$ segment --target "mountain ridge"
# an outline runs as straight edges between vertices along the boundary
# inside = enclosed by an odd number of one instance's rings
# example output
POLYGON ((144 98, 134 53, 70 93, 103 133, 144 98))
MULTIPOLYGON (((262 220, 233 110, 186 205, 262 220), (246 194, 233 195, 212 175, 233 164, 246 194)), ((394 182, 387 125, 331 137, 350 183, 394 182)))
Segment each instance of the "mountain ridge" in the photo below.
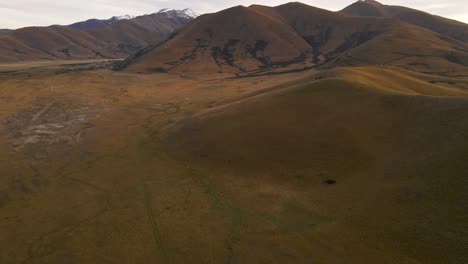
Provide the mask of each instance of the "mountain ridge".
POLYGON ((273 7, 254 5, 248 7, 238 6, 226 9, 219 12, 199 17, 163 43, 146 48, 143 52, 129 58, 121 64, 119 68, 127 68, 132 71, 147 72, 167 71, 185 73, 195 72, 214 73, 226 73, 239 75, 265 73, 280 69, 297 70, 318 67, 330 68, 337 66, 370 65, 393 65, 421 72, 462 72, 468 64, 468 47, 466 43, 439 34, 426 28, 411 24, 394 17, 358 16, 349 16, 340 12, 334 12, 295 2, 273 7))
POLYGON ((82 30, 95 29, 109 26, 118 22, 122 20, 132 20, 140 17, 149 16, 157 14, 169 17, 180 17, 186 19, 193 19, 200 15, 192 10, 188 8, 179 10, 166 8, 165 8, 153 13, 136 16, 129 15, 129 14, 118 16, 114 16, 108 19, 100 19, 94 18, 83 21, 77 22, 66 26, 82 30))

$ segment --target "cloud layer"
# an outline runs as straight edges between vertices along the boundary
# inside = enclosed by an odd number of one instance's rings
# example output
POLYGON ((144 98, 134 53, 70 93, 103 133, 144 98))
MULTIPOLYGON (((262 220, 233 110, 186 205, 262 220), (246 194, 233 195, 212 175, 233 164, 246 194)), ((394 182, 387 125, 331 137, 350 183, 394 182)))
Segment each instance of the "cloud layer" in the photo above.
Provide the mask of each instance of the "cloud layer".
MULTIPOLYGON (((107 18, 117 15, 122 15, 126 14, 135 15, 141 15, 155 12, 163 8, 172 8, 177 9, 190 8, 200 13, 206 13, 215 12, 236 5, 242 5, 259 4, 273 6, 285 3, 290 1, 272 0, 241 0, 231 1, 209 0, 190 1, 188 0, 141 0, 137 1, 121 0, 96 0, 92 1, 74 0, 15 0, 0 4, 0 28, 16 28, 28 26, 45 26, 55 24, 67 24, 92 18, 107 18)), ((468 23, 468 3, 464 0, 452 0, 449 2, 445 0, 434 0, 430 1, 426 0, 386 0, 381 3, 392 5, 401 5, 425 11, 431 13, 459 20, 468 23)), ((343 0, 331 0, 327 1, 311 0, 303 0, 304 3, 318 7, 334 11, 339 10, 355 1, 343 0)))

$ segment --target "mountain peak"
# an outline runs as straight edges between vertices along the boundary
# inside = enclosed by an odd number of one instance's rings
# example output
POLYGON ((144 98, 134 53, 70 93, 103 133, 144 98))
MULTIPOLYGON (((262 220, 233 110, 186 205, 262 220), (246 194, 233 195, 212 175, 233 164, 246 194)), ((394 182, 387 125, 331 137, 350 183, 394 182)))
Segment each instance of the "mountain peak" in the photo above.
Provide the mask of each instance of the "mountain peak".
POLYGON ((180 10, 165 8, 164 8, 159 11, 155 14, 165 14, 170 17, 174 16, 188 18, 186 19, 191 19, 195 18, 199 16, 199 14, 191 9, 188 8, 180 10))
POLYGON ((376 5, 384 5, 379 2, 374 0, 373 0, 359 0, 358 2, 371 4, 376 5))
MULTIPOLYGON (((114 16, 108 19, 91 19, 84 21, 75 23, 67 26, 72 28, 84 30, 101 28, 109 26, 122 20, 132 20, 147 16, 147 15, 138 16, 138 17, 127 14, 126 15, 114 16)), ((162 9, 156 13, 150 14, 151 15, 156 14, 161 15, 165 18, 173 20, 174 19, 178 20, 179 22, 184 21, 189 21, 199 16, 199 14, 194 11, 190 9, 177 10, 165 8, 166 9, 162 9)))
POLYGON ((121 20, 127 19, 128 20, 135 18, 135 16, 132 16, 128 14, 120 16, 115 16, 110 19, 114 19, 121 20))
POLYGON ((341 13, 348 15, 355 16, 364 16, 383 17, 387 16, 387 7, 384 5, 374 0, 360 0, 358 1, 353 3, 342 10, 341 13))
POLYGON ((185 8, 187 9, 180 10, 180 11, 189 16, 192 18, 195 18, 201 15, 199 14, 193 10, 189 8, 185 8))

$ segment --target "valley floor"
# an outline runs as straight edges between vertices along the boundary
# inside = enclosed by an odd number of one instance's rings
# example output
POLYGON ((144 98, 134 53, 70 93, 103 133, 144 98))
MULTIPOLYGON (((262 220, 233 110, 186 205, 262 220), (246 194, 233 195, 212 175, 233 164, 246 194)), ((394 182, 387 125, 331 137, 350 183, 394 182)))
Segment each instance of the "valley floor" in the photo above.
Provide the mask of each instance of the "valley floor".
POLYGON ((418 74, 393 68, 346 68, 325 72, 310 71, 248 78, 222 78, 218 75, 202 77, 116 72, 106 69, 106 63, 98 67, 70 68, 66 65, 9 69, 0 75, 0 263, 373 263, 467 263, 468 257, 465 246, 468 242, 468 198, 467 165, 463 160, 468 154, 468 79, 418 74))

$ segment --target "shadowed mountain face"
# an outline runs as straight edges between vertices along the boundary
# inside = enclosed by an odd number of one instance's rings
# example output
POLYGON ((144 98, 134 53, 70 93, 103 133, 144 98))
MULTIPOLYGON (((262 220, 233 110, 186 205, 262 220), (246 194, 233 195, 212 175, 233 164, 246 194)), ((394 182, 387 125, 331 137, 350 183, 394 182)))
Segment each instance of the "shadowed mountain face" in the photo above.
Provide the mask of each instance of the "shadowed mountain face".
POLYGON ((0 33, 0 62, 11 62, 41 60, 72 59, 82 59, 123 58, 150 44, 157 43, 163 40, 178 28, 191 21, 192 17, 181 11, 169 10, 153 14, 141 16, 131 19, 121 19, 114 17, 108 20, 89 20, 68 26, 32 27, 19 29, 5 34, 0 33))
POLYGON ((201 16, 164 43, 148 47, 125 61, 121 66, 136 71, 147 72, 162 71, 197 72, 258 73, 278 69, 296 70, 312 67, 332 67, 338 65, 394 65, 425 72, 442 72, 463 70, 468 64, 468 44, 441 36, 435 32, 411 25, 394 18, 376 17, 353 17, 312 7, 298 3, 291 3, 276 7, 256 6, 245 7, 239 6, 224 10, 218 13, 201 16))
POLYGON ((468 42, 468 25, 464 23, 434 15, 417 10, 400 6, 394 6, 384 5, 376 1, 370 0, 366 0, 360 1, 354 3, 340 11, 340 13, 352 16, 363 16, 386 17, 396 18, 402 21, 428 29, 445 36, 453 38, 461 41, 468 42))

